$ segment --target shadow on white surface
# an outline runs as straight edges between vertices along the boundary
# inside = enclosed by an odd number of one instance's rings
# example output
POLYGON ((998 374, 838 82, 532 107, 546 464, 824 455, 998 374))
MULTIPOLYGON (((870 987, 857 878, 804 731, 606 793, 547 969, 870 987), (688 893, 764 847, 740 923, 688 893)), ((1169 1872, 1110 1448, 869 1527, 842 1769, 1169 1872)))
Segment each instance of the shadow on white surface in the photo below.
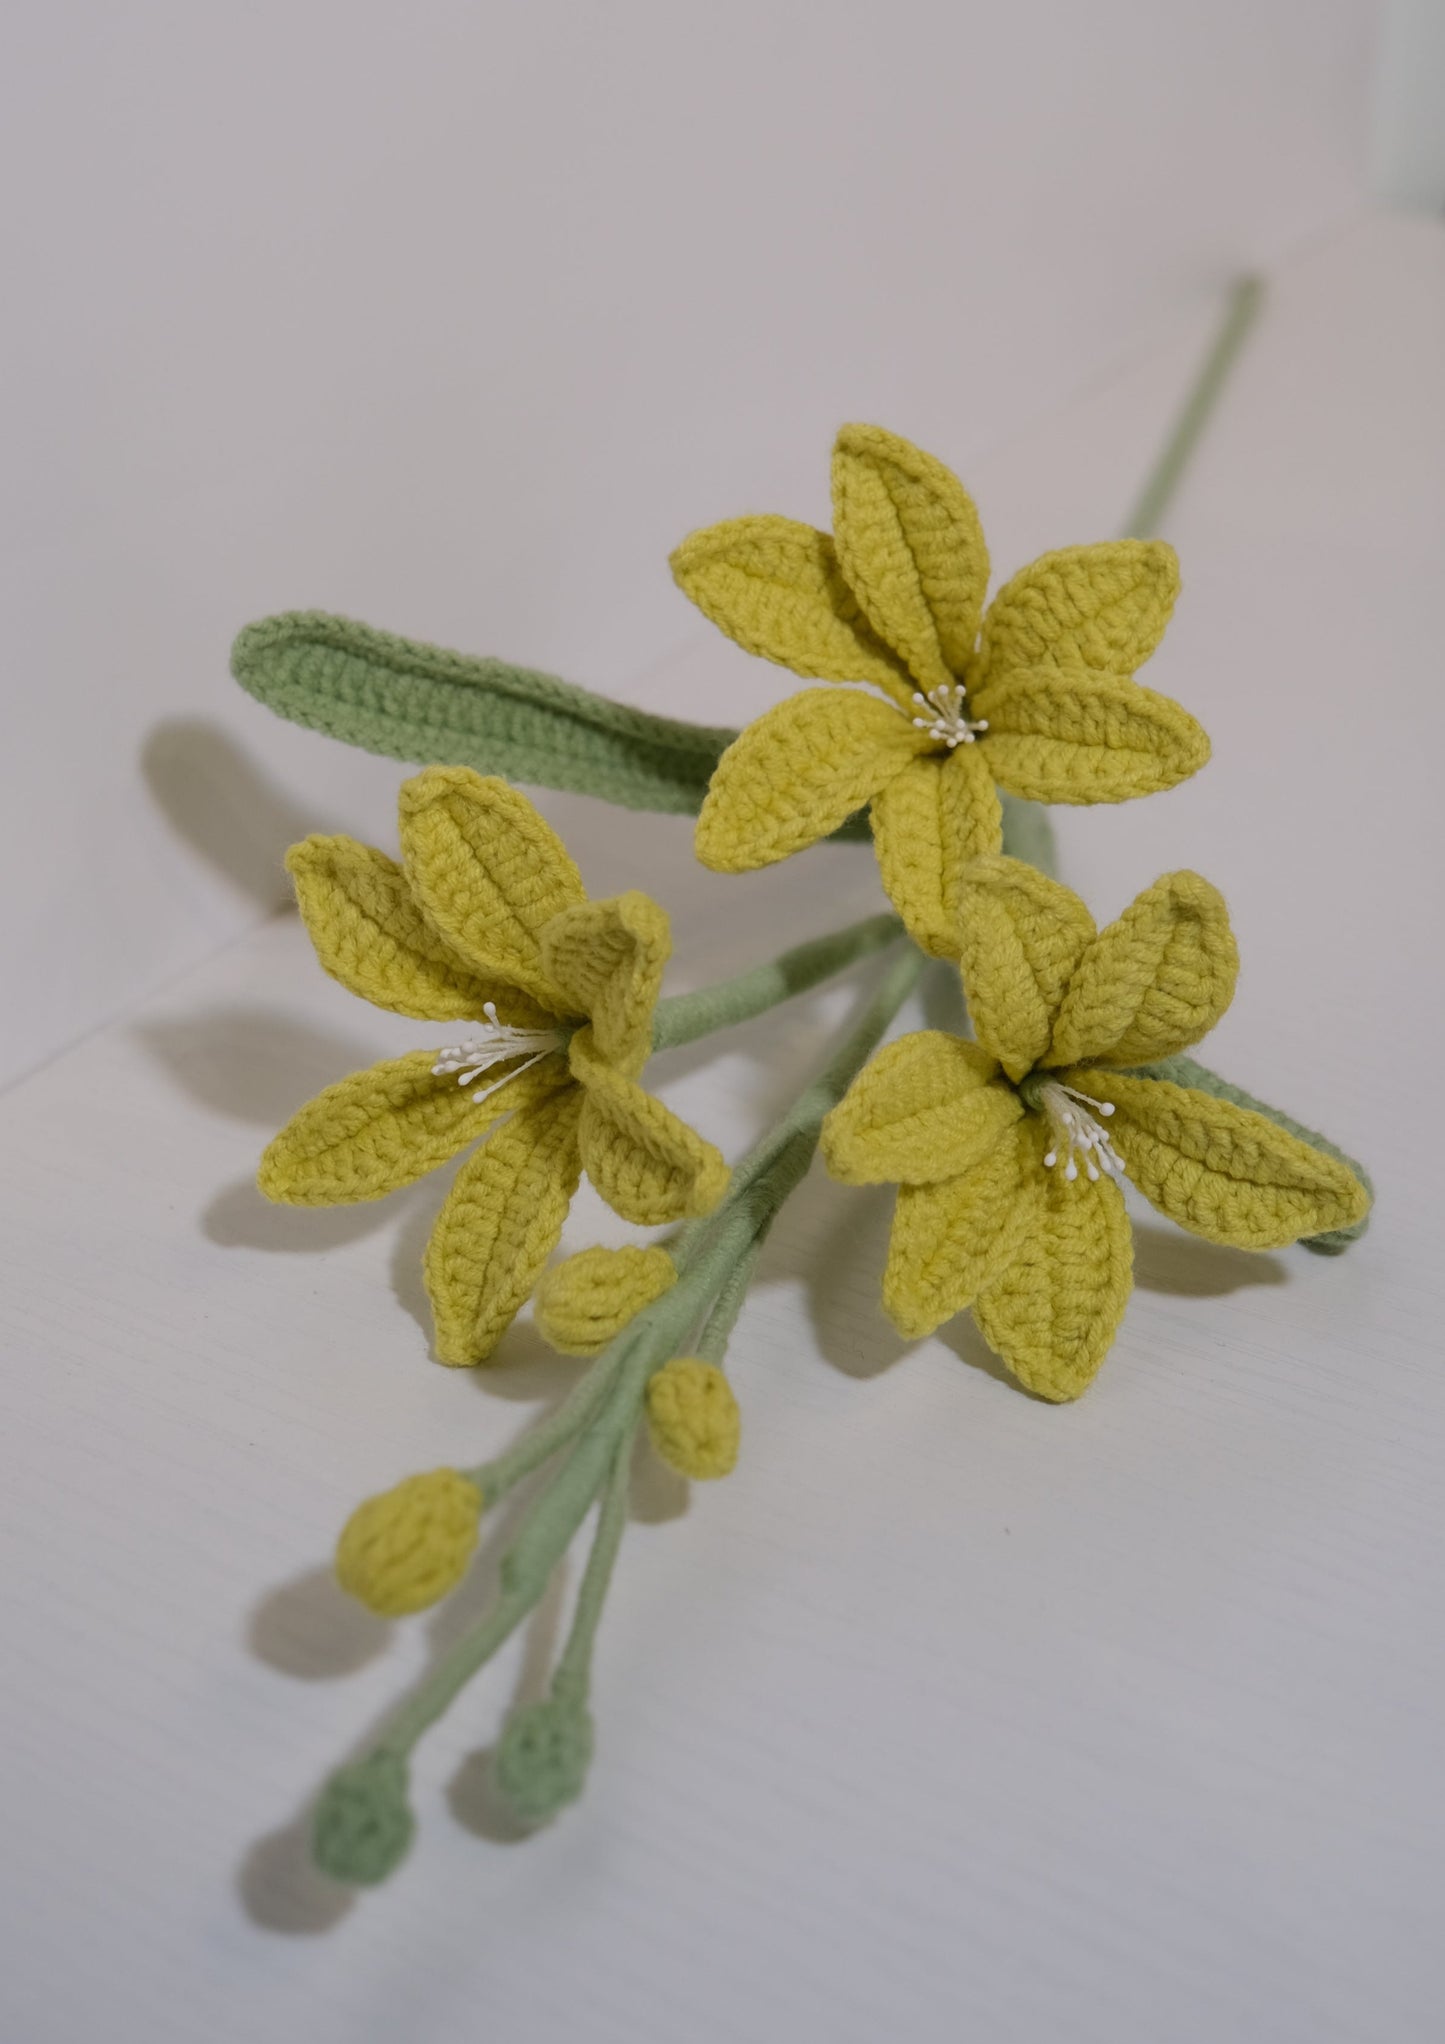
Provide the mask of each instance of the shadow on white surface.
POLYGON ((241 1007, 206 1011, 188 1016, 155 1018, 136 1024, 136 1037, 196 1103, 232 1119, 253 1122, 274 1134, 309 1098, 341 1078, 377 1062, 376 1048, 361 1040, 315 1027, 278 1008, 241 1007))
MULTIPOLYGON (((317 1209, 275 1205, 264 1198, 251 1177, 226 1186, 205 1208, 200 1222, 203 1234, 221 1248, 251 1248, 288 1254, 317 1254, 352 1243, 381 1228, 389 1217, 381 1202, 317 1209)), ((403 1199, 406 1193, 388 1196, 403 1199)))
POLYGON ((244 1912, 258 1928, 293 1936, 320 1936, 335 1929, 356 1907, 356 1893, 327 1879, 315 1866, 310 1857, 310 1806, 285 1826, 262 1837, 249 1849, 237 1873, 237 1889, 244 1912))
POLYGON ((329 1565, 317 1566, 268 1593, 253 1610, 246 1641, 251 1654, 279 1672, 306 1681, 330 1680, 357 1672, 388 1650, 395 1629, 342 1591, 329 1565))
POLYGON ((1179 1297, 1202 1298, 1222 1297, 1247 1287, 1280 1285, 1289 1282, 1289 1268, 1275 1255, 1243 1250, 1211 1242, 1168 1227, 1134 1221, 1134 1284, 1140 1289, 1179 1297))
MULTIPOLYGON (((273 1669, 304 1681, 339 1680, 357 1672, 391 1644, 393 1629, 350 1603, 326 1566, 319 1566, 267 1593, 251 1613, 246 1636, 249 1651, 273 1669)), ((318 1873, 309 1855, 314 1794, 289 1821, 253 1842, 236 1871, 237 1892, 247 1916, 260 1928, 291 1935, 320 1935, 335 1929, 355 1904, 353 1892, 318 1873)), ((337 1768, 366 1754, 407 1693, 427 1680, 457 1641, 491 1605, 499 1591, 501 1559, 538 1485, 534 1477, 500 1506, 468 1577, 428 1622, 426 1664, 359 1733, 349 1752, 336 1756, 337 1768)), ((556 1657, 571 1570, 564 1559, 522 1629, 522 1659, 510 1696, 493 1704, 499 1726, 514 1707, 541 1698, 556 1657)), ((496 1796, 490 1777, 491 1748, 470 1753, 455 1774, 446 1796, 454 1817, 468 1830, 494 1843, 517 1843, 529 1835, 496 1796)))
POLYGON ((222 725, 203 718, 170 718, 158 723, 146 736, 140 754, 141 771, 152 798, 178 837, 267 913, 289 903, 292 893, 283 862, 288 847, 311 833, 332 833, 341 827, 282 787, 222 725))

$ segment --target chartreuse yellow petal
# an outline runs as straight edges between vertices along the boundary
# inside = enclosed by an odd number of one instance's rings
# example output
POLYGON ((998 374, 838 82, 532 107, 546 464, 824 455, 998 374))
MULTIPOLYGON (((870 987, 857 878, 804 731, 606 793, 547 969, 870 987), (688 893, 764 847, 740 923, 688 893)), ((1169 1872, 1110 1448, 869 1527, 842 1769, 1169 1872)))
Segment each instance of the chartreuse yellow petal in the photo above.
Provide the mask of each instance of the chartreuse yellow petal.
POLYGON ((1018 798, 1049 803, 1085 804, 1120 801, 1168 789, 1195 773, 1210 758, 1209 738, 1178 704, 1126 678, 1085 670, 1044 667, 1017 671, 969 696, 971 712, 990 721, 984 748, 998 786, 1018 798))
POLYGON ((1118 1066, 1134 1066, 1168 1056, 1198 1042, 1220 1019, 1232 999, 1238 971, 1238 954, 1224 899, 1212 885, 1195 873, 1183 871, 1163 876, 1136 899, 1121 917, 1098 935, 1082 957, 1064 997, 1045 1062, 1054 1066, 1099 1059, 1118 1066))
POLYGON ((1078 1397, 1096 1375, 1120 1323, 1132 1286, 1132 1237, 1122 1194, 1111 1178, 1065 1180, 1061 1171, 1043 1168, 1042 1153, 1049 1136, 1037 1116, 1021 1125, 1031 1161, 1026 1166, 1043 1195, 1016 1257, 976 1298, 972 1311, 982 1334, 1025 1388, 1056 1403, 1078 1397))
POLYGON ((558 1241, 580 1174, 577 1133, 582 1104, 580 1089, 568 1085, 511 1117, 460 1169, 432 1230, 425 1257, 425 1278, 434 1313, 436 1350, 440 1361, 456 1367, 486 1362, 530 1292, 558 1241))
POLYGON ((571 1011, 589 1017, 598 1051, 607 1062, 635 1077, 645 1064, 651 1048, 653 1015, 671 945, 669 921, 661 906, 634 889, 612 900, 584 903, 565 911, 544 927, 540 943, 544 970, 565 996, 571 1011))
POLYGON ((952 960, 958 958, 958 878, 965 864, 975 857, 999 851, 1002 841, 1002 811, 983 746, 962 744, 950 753, 929 753, 912 760, 873 797, 871 823, 882 884, 915 941, 932 956, 952 960))
POLYGON ((966 998, 979 1043, 1000 1062, 1010 1079, 1019 1080, 1044 1054, 1067 986, 1096 930, 1085 904, 1065 886, 1025 862, 1001 854, 976 860, 959 876, 959 957, 966 998))
POLYGON ((696 1357, 670 1361, 647 1382, 646 1403, 650 1440, 661 1459, 689 1480, 716 1480, 729 1474, 736 1464, 740 1447, 741 1417, 737 1402, 721 1368, 696 1357))
POLYGON ((498 1118, 553 1091, 567 1076, 561 1057, 549 1057, 477 1105, 455 1079, 434 1076, 435 1050, 420 1050, 352 1075, 311 1100, 278 1134, 264 1152, 258 1174, 258 1187, 269 1200, 293 1205, 326 1206, 377 1199, 412 1182, 450 1159, 498 1118))
POLYGON ((1132 1183, 1162 1212, 1184 1228, 1207 1239, 1245 1249, 1265 1250, 1357 1223, 1369 1208, 1369 1192, 1345 1164, 1300 1140, 1260 1114, 1174 1082, 1114 1072, 1096 1065, 1062 1070, 1061 1080, 1116 1106, 1108 1130, 1132 1183))
POLYGON ((1179 589, 1178 561, 1171 546, 1156 540, 1125 539, 1047 553, 1019 572, 999 591, 983 620, 979 663, 970 693, 1018 672, 1043 667, 1086 668, 1129 676, 1150 657, 1164 635, 1179 589))
POLYGON ((716 626, 747 651, 811 679, 874 682, 901 703, 910 701, 913 684, 903 666, 870 629, 840 569, 831 537, 808 526, 779 516, 757 515, 727 521, 691 534, 672 554, 670 564, 678 586, 716 626))
POLYGON ((376 1006, 413 1017, 440 1021, 479 1016, 487 998, 507 999, 506 985, 486 985, 425 919, 399 866, 384 854, 348 837, 313 835, 291 848, 285 860, 294 882, 299 909, 323 968, 349 990, 376 1006))
POLYGON ((425 914, 445 939, 484 977, 510 980, 555 1014, 568 1013, 563 997, 541 965, 540 932, 551 919, 586 899, 581 879, 562 842, 523 794, 498 777, 483 778, 465 767, 432 767, 404 783, 400 792, 400 829, 406 875, 425 914))
POLYGON ((997 1079, 997 1062, 978 1046, 943 1031, 929 1030, 908 1034, 877 1051, 824 1122, 820 1146, 830 1175, 852 1185, 888 1182, 917 1185, 958 1178, 982 1158, 1024 1111, 1016 1093, 997 1079))
POLYGON ((624 1218, 639 1225, 654 1225, 711 1212, 725 1193, 730 1172, 721 1154, 642 1087, 601 1058, 589 1027, 583 1027, 571 1039, 568 1056, 573 1074, 581 1083, 585 1098, 579 1134, 582 1160, 590 1180, 607 1203, 624 1218))
POLYGON ((825 837, 872 798, 929 743, 893 706, 861 691, 810 688, 791 696, 748 725, 722 755, 699 814, 694 843, 699 860, 716 871, 749 871, 779 861, 825 837))
POLYGON ((988 577, 988 557, 976 508, 954 475, 940 462, 907 441, 876 426, 853 424, 840 429, 831 465, 835 542, 840 566, 874 631, 902 658, 924 692, 961 676, 973 653, 988 577))
POLYGON ((407 1478, 388 1491, 365 1500, 350 1516, 338 1543, 335 1568, 339 1585, 377 1614, 388 1618, 407 1615, 439 1602, 466 1573, 476 1547, 483 1498, 476 1485, 454 1468, 442 1468, 407 1478))
POLYGON ((583 1250, 547 1270, 536 1287, 533 1321, 547 1342, 563 1354, 586 1356, 599 1354, 635 1316, 674 1285, 678 1271, 667 1251, 657 1246, 626 1245, 618 1248, 595 1247, 583 1250))
POLYGON ((911 1339, 922 1337, 964 1309, 1013 1262, 1036 1225, 1044 1198, 1034 1151, 1024 1140, 1028 1124, 1016 1121, 967 1173, 932 1184, 899 1187, 883 1284, 884 1307, 902 1334, 911 1339))

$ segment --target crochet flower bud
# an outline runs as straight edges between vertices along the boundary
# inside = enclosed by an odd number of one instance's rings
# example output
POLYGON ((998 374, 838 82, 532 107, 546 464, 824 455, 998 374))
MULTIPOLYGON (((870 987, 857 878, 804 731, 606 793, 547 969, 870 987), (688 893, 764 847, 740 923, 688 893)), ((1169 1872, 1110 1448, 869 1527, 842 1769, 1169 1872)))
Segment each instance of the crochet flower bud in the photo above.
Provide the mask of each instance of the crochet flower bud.
POLYGON ((529 1825, 544 1822, 581 1795, 593 1751, 593 1725, 586 1705, 576 1699, 553 1696, 512 1713, 493 1757, 493 1777, 497 1787, 517 1816, 529 1825))
POLYGON ((741 1418, 737 1402, 721 1368, 697 1359, 673 1360, 651 1378, 645 1399, 652 1444, 663 1460, 687 1478, 705 1480, 723 1477, 735 1467, 739 1451, 741 1418))
POLYGON ((616 1249, 597 1247, 584 1250, 547 1271, 535 1294, 534 1321, 546 1341, 563 1354, 590 1356, 600 1353, 636 1314, 668 1290, 676 1282, 676 1268, 665 1250, 657 1247, 628 1246, 616 1249))
POLYGON ((476 1485, 454 1469, 442 1468, 406 1479, 388 1491, 366 1500, 349 1518, 338 1543, 335 1567, 340 1585, 378 1615, 397 1618, 439 1602, 465 1574, 475 1548, 483 1499, 476 1485))
POLYGON ((383 1750, 335 1773, 324 1789, 315 1813, 312 1838, 314 1860, 321 1870, 339 1882, 368 1886, 384 1879, 404 1857, 411 1840, 415 1821, 407 1801, 408 1771, 404 1758, 383 1750))

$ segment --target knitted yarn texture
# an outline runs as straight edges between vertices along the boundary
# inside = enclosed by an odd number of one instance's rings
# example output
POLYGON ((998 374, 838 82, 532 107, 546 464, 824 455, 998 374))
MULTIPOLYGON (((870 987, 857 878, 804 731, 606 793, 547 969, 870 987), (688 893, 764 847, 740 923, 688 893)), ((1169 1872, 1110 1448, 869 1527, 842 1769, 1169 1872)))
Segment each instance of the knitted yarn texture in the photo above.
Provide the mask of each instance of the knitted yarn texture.
POLYGON ((676 582, 707 616, 746 650, 828 684, 867 683, 878 693, 836 686, 801 691, 763 714, 723 754, 698 817, 696 849, 703 864, 734 873, 773 863, 819 840, 868 803, 883 885, 916 941, 934 956, 956 958, 957 876, 970 858, 1000 850, 1000 790, 1031 802, 1107 803, 1170 788, 1209 758, 1206 735, 1181 707, 1132 680, 1162 638, 1179 587, 1174 551, 1160 542, 1128 539, 1050 553, 1019 572, 984 610, 989 564, 978 512, 955 476, 933 457, 876 425, 842 428, 832 455, 833 535, 771 515, 737 518, 692 534, 671 557, 676 582))
POLYGON ((583 1168, 603 1198, 626 1219, 649 1226, 711 1211, 727 1186, 722 1156, 636 1082, 652 1046, 653 1015, 671 940, 664 911, 640 892, 593 903, 562 843, 525 797, 505 783, 456 768, 434 768, 404 783, 399 801, 403 864, 348 838, 310 838, 287 859, 303 917, 323 968, 363 999, 409 1017, 469 1027, 461 1043, 395 1058, 334 1085, 301 1110, 265 1151, 258 1178, 261 1192, 280 1203, 327 1205, 379 1198, 413 1181, 494 1130, 460 1169, 431 1233, 425 1265, 440 1360, 464 1366, 489 1359, 554 1249, 583 1168))
MULTIPOLYGON (((400 789, 401 862, 347 837, 311 837, 288 855, 300 910, 324 970, 365 1000, 451 1037, 344 1079, 301 1108, 262 1157, 260 1189, 277 1201, 314 1206, 378 1198, 461 1156, 425 1253, 439 1358, 454 1365, 486 1361, 529 1295, 545 1339, 588 1362, 565 1400, 489 1462, 416 1474, 357 1507, 336 1546, 339 1583, 381 1616, 412 1615, 446 1598, 472 1569, 482 1513, 507 1498, 489 1603, 450 1636, 364 1755, 331 1778, 315 1811, 314 1856, 335 1879, 372 1883, 396 1867, 413 1837, 407 1774, 414 1746, 527 1618, 585 1526, 591 1544, 547 1690, 512 1709, 493 1752, 493 1785, 523 1824, 544 1824, 581 1794, 596 1741, 589 1691, 595 1638, 628 1517, 629 1476, 638 1432, 684 1478, 713 1481, 737 1466, 743 1418, 724 1364, 769 1228, 820 1148, 836 1179, 896 1187, 882 1302, 903 1334, 919 1338, 965 1309, 1023 1387, 1051 1402, 1077 1398, 1099 1370, 1130 1298, 1133 1248, 1123 1181, 1187 1231, 1241 1249, 1344 1248, 1368 1222, 1370 1181, 1336 1146, 1207 1070, 1189 1055, 1230 1006, 1240 962, 1223 897, 1196 872, 1167 872, 1104 929, 1055 877, 1046 803, 1116 802, 1173 787, 1208 760, 1208 739, 1183 708, 1135 679, 1162 641, 1179 585, 1173 550, 1143 536, 1045 554, 988 598, 989 560, 977 511, 956 477, 931 455, 877 426, 849 425, 833 447, 831 533, 775 516, 740 517, 692 534, 672 556, 677 584, 738 645, 812 682, 739 732, 646 715, 531 670, 444 652, 313 612, 262 621, 235 642, 237 679, 280 713, 374 750, 430 763, 400 789), (591 900, 563 843, 528 800, 479 766, 639 808, 697 814, 697 855, 721 872, 758 869, 830 836, 870 836, 894 910, 810 941, 717 985, 663 999, 669 920, 646 893, 591 900), (893 954, 825 1065, 734 1168, 640 1083, 650 1055, 747 1019, 888 948, 893 954), (548 1266, 583 1172, 616 1213, 641 1228, 683 1223, 664 1241, 585 1250, 548 1266), (927 953, 959 972, 972 1036, 923 1027, 878 1047, 917 984, 927 953)), ((1235 314, 1161 466, 1171 486, 1242 329, 1235 314)))
MULTIPOLYGON (((232 673, 247 692, 277 715, 360 748, 409 763, 459 765, 553 789, 587 793, 628 808, 695 815, 723 752, 738 736, 737 729, 697 725, 640 711, 536 670, 437 648, 323 612, 306 611, 268 617, 242 629, 232 647, 232 673)), ((1015 853, 1046 864, 1051 834, 1046 810, 1001 795, 1015 853)), ((865 842, 871 836, 868 815, 859 812, 832 835, 865 842)))
POLYGON ((1198 874, 1165 875, 1101 932, 1076 894, 1036 869, 997 854, 971 863, 959 877, 958 951, 975 1042, 932 1029, 901 1037, 876 1055, 825 1123, 822 1148, 830 1172, 846 1182, 899 1185, 884 1281, 884 1305, 904 1335, 920 1337, 965 1308, 1022 1385, 1048 1400, 1076 1398, 1092 1380, 1111 1344, 1131 1291, 1132 1243, 1119 1180, 1125 1175, 1163 1214, 1205 1239, 1256 1251, 1359 1227, 1371 1202, 1368 1188, 1344 1160, 1220 1092, 1175 1083, 1169 1062, 1212 1029, 1232 999, 1239 961, 1223 898, 1198 874))

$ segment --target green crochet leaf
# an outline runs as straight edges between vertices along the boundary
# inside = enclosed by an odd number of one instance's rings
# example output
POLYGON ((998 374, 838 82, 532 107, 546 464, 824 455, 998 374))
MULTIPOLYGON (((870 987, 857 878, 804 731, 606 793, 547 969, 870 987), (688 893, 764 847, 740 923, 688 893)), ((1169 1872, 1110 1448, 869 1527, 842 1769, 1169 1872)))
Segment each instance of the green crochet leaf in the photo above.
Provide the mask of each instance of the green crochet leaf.
POLYGON ((323 612, 296 612, 263 620, 242 629, 232 648, 232 674, 249 693, 283 717, 369 751, 407 762, 463 765, 541 786, 591 794, 631 809, 695 814, 720 754, 736 733, 653 716, 607 700, 557 678, 490 658, 473 658, 404 639, 323 612))
MULTIPOLYGON (((236 680, 255 698, 286 719, 374 753, 415 764, 455 764, 548 788, 586 793, 632 809, 695 815, 720 756, 738 732, 653 715, 609 700, 558 678, 491 658, 465 656, 379 631, 352 620, 314 611, 286 613, 246 626, 233 643, 231 666, 236 680)), ((1053 831, 1044 808, 1003 797, 1007 848, 1017 857, 1051 868, 1053 831)), ((870 835, 867 813, 859 813, 833 834, 837 839, 866 841, 870 835)))

